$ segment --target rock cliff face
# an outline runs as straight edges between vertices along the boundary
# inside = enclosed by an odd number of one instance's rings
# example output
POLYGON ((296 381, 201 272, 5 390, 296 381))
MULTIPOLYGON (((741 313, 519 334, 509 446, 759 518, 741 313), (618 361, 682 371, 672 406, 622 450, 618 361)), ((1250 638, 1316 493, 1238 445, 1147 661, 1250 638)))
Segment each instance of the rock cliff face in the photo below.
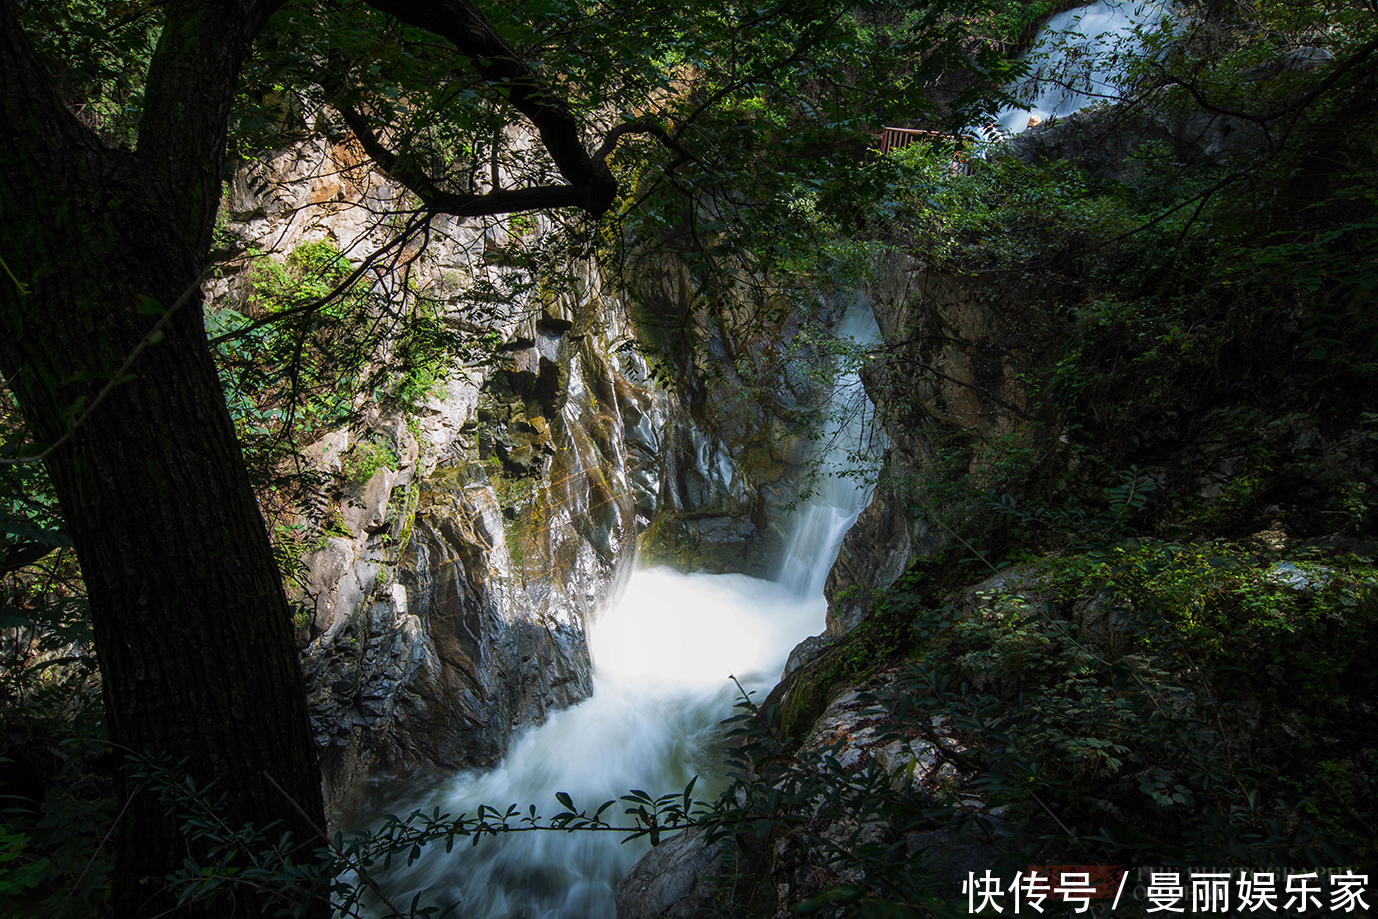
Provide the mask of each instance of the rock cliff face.
MULTIPOLYGON (((513 729, 587 697, 592 687, 585 633, 600 604, 613 593, 635 557, 638 510, 653 514, 658 503, 657 405, 667 398, 636 382, 636 361, 617 365, 607 354, 607 332, 545 311, 538 320, 510 333, 496 367, 482 382, 456 381, 432 408, 415 477, 398 487, 406 472, 380 469, 360 491, 360 510, 340 515, 352 537, 333 537, 306 561, 310 575, 302 600, 313 604, 317 636, 306 650, 306 671, 316 733, 330 797, 335 800, 371 770, 428 765, 454 769, 490 765, 502 756, 513 729)), ((403 426, 395 428, 399 457, 408 439, 403 426)))
POLYGON ((551 401, 512 402, 514 373, 477 400, 478 430, 447 446, 450 461, 416 483, 415 511, 397 518, 398 542, 406 541, 381 568, 369 560, 369 541, 337 584, 372 581, 371 596, 335 606, 331 624, 307 651, 307 673, 317 734, 331 791, 337 796, 373 768, 428 764, 451 768, 490 765, 502 756, 513 728, 583 699, 592 689, 585 632, 598 607, 616 588, 635 555, 637 489, 624 455, 627 424, 617 394, 629 408, 645 408, 651 397, 614 371, 596 346, 586 341, 552 345, 564 385, 544 394, 551 401))
MULTIPOLYGON (((362 399, 352 425, 326 432, 302 453, 327 483, 292 524, 310 537, 295 595, 304 640, 303 664, 328 802, 337 804, 372 771, 435 767, 451 769, 490 766, 504 754, 514 728, 584 699, 592 688, 586 633, 600 606, 616 593, 642 543, 682 566, 740 570, 765 555, 807 456, 773 457, 765 449, 771 424, 742 423, 696 409, 724 398, 690 357, 674 393, 658 387, 638 349, 627 296, 605 287, 592 260, 568 256, 556 269, 563 281, 551 286, 513 252, 552 254, 553 226, 541 219, 433 222, 428 247, 409 253, 404 273, 379 270, 374 291, 421 289, 441 305, 441 322, 488 337, 491 357, 453 371, 410 411, 362 399), (476 314, 474 290, 488 290, 488 303, 476 314)), ((303 243, 327 240, 355 262, 377 253, 393 238, 386 214, 399 201, 395 188, 364 169, 346 147, 301 147, 242 168, 230 188, 222 234, 280 258, 303 243)), ((643 281, 658 308, 691 318, 694 308, 684 272, 671 264, 643 281)), ((250 270, 215 281, 210 311, 239 306, 253 290, 250 270)))
MULTIPOLYGON (((871 503, 845 537, 824 589, 829 603, 828 635, 835 638, 850 632, 871 614, 877 594, 891 586, 912 562, 933 550, 944 534, 930 532, 923 508, 916 506, 905 478, 934 459, 934 437, 950 432, 976 440, 1034 437, 1024 380, 1037 363, 1038 329, 1030 327, 1031 318, 1011 298, 983 296, 961 279, 937 273, 909 255, 894 253, 882 260, 867 292, 886 343, 880 357, 862 376, 892 443, 871 503)), ((973 454, 968 471, 977 474, 981 459, 973 454)))
POLYGON ((676 397, 666 402, 668 413, 659 441, 662 468, 660 512, 641 541, 642 558, 652 564, 668 564, 681 569, 770 576, 786 540, 792 505, 803 486, 812 450, 807 439, 797 435, 799 409, 825 396, 790 378, 788 362, 779 358, 780 340, 789 338, 791 329, 763 330, 755 324, 752 310, 716 303, 710 310, 700 301, 686 265, 676 258, 660 257, 635 273, 639 314, 647 319, 648 335, 670 357, 661 369, 673 374, 676 397))

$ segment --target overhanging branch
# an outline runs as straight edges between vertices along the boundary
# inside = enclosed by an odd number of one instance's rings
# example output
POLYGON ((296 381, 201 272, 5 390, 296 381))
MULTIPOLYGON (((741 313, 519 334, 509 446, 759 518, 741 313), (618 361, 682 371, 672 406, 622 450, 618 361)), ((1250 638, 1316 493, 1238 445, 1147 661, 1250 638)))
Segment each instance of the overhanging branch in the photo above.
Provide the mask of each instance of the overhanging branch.
POLYGON ((4 575, 35 563, 57 549, 56 546, 37 543, 20 543, 4 547, 4 553, 0 557, 0 575, 4 575))
POLYGON ((504 95, 508 103, 536 127, 543 144, 568 185, 547 185, 515 190, 498 190, 482 195, 462 195, 443 192, 430 183, 393 175, 422 197, 432 210, 462 216, 475 216, 525 210, 575 206, 596 217, 608 211, 618 188, 604 160, 590 156, 582 141, 582 124, 565 100, 548 88, 535 71, 496 32, 484 14, 470 0, 367 0, 371 6, 404 22, 445 38, 472 63, 481 76, 504 95))
POLYGON ((601 216, 610 205, 617 188, 609 174, 606 201, 602 194, 595 195, 590 188, 571 184, 546 184, 514 189, 498 189, 482 194, 463 194, 442 189, 423 171, 412 166, 384 144, 360 112, 347 104, 338 103, 334 105, 359 141, 365 152, 388 176, 415 194, 428 212, 464 217, 486 216, 565 207, 579 207, 595 217, 601 216))
POLYGON ((680 163, 690 161, 703 165, 701 161, 686 149, 657 122, 643 120, 618 124, 605 135, 603 142, 593 156, 595 162, 604 163, 615 150, 622 137, 635 134, 654 136, 664 147, 681 155, 680 163))

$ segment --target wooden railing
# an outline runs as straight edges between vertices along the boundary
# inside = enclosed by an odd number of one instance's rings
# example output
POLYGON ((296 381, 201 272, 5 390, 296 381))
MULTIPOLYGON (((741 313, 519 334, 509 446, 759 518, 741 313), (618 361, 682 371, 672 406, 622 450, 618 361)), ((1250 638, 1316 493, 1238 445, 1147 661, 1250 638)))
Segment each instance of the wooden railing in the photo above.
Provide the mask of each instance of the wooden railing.
POLYGON ((955 135, 933 130, 884 126, 879 139, 879 151, 883 155, 893 150, 900 149, 918 140, 958 142, 952 161, 952 175, 971 175, 974 170, 968 159, 968 147, 977 139, 970 135, 955 135))

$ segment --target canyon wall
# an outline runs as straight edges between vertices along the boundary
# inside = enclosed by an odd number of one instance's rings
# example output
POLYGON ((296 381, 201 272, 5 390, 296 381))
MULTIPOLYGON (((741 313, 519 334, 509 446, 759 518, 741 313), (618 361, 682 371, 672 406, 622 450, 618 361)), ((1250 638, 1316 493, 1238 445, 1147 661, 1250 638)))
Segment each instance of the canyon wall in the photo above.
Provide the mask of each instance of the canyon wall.
MULTIPOLYGON (((350 423, 314 433, 301 455, 323 484, 275 524, 295 534, 302 568, 290 591, 297 605, 307 687, 328 802, 336 806, 372 772, 487 767, 501 758, 515 729, 588 697, 592 687, 586 632, 601 605, 613 597, 638 556, 690 569, 764 571, 808 462, 808 451, 781 434, 783 423, 754 408, 708 411, 741 399, 741 386, 726 376, 706 374, 702 359, 723 347, 723 333, 702 320, 685 265, 669 258, 639 275, 634 292, 605 281, 593 257, 560 249, 560 228, 544 215, 496 219, 433 218, 423 246, 409 242, 364 278, 380 301, 379 321, 410 291, 437 304, 439 322, 486 342, 483 353, 452 367, 412 404, 359 394, 350 423), (667 389, 643 353, 635 316, 640 309, 677 323, 699 344, 683 356, 667 389)), ((227 247, 249 247, 280 263, 305 243, 328 243, 356 265, 384 253, 398 230, 399 192, 348 147, 313 143, 240 166, 227 196, 220 234, 227 247)), ((208 314, 247 308, 257 289, 254 261, 227 269, 212 284, 208 314)), ((396 360, 387 336, 374 360, 396 360)))

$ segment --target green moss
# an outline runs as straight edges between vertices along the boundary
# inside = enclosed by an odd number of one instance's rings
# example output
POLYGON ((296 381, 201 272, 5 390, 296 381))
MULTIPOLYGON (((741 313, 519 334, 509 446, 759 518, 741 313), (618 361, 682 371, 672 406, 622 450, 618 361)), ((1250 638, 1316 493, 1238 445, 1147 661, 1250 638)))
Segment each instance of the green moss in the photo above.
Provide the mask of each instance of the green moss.
POLYGON ((411 482, 405 489, 401 508, 393 528, 393 544, 391 549, 393 560, 399 560, 410 541, 414 528, 417 509, 419 505, 421 489, 416 482, 411 482))
POLYGON ((382 468, 398 468, 398 460, 394 451, 388 446, 369 440, 360 440, 353 445, 341 456, 341 470, 347 481, 358 488, 364 485, 382 468))
POLYGON ((779 715, 782 729, 787 736, 803 738, 826 708, 830 699, 842 688, 859 684, 878 671, 900 664, 922 648, 928 635, 915 629, 915 607, 930 604, 931 600, 925 596, 896 592, 887 597, 872 615, 794 675, 787 685, 779 715))

